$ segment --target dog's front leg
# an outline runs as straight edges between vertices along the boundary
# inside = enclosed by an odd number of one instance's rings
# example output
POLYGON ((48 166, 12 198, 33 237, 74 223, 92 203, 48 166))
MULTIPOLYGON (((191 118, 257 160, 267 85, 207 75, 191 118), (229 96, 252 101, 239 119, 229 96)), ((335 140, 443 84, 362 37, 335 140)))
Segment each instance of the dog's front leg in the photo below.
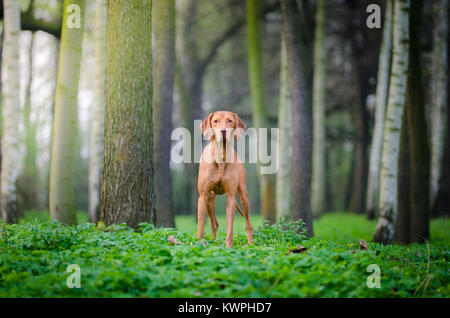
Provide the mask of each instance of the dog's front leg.
POLYGON ((235 194, 226 193, 226 197, 227 201, 226 210, 226 229, 227 233, 226 238, 226 247, 232 247, 233 245, 233 227, 235 211, 236 205, 235 194))
POLYGON ((201 240, 204 236, 204 228, 206 216, 207 211, 206 200, 205 196, 201 195, 200 195, 198 199, 198 229, 197 238, 201 240))

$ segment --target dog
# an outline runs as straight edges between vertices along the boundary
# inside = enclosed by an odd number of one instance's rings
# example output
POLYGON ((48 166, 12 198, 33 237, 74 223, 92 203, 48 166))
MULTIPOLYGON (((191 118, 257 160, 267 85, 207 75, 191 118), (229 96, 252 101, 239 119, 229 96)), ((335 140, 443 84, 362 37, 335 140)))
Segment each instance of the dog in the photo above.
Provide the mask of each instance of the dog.
POLYGON ((198 190, 199 194, 198 203, 198 227, 197 238, 201 240, 204 236, 204 229, 206 214, 209 216, 212 236, 215 240, 219 224, 218 224, 215 213, 215 205, 216 195, 226 195, 226 247, 233 247, 233 225, 236 208, 245 219, 248 244, 251 245, 253 240, 253 229, 250 220, 250 207, 246 185, 246 172, 243 164, 233 146, 233 140, 238 140, 246 129, 246 126, 236 113, 228 111, 216 111, 208 116, 201 124, 201 130, 203 134, 210 142, 203 151, 200 159, 198 179, 198 190), (236 195, 238 195, 242 206, 242 210, 236 200, 236 195))

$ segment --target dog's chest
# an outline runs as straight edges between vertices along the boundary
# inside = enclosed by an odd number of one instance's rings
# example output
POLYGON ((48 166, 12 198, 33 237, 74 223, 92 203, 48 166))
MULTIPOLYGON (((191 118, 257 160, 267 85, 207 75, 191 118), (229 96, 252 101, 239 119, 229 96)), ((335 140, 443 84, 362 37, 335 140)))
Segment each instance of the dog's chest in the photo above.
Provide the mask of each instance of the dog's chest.
POLYGON ((216 176, 214 179, 214 183, 213 190, 215 194, 224 194, 226 191, 226 180, 225 176, 226 164, 217 164, 217 163, 213 166, 215 166, 215 171, 214 175, 216 176))

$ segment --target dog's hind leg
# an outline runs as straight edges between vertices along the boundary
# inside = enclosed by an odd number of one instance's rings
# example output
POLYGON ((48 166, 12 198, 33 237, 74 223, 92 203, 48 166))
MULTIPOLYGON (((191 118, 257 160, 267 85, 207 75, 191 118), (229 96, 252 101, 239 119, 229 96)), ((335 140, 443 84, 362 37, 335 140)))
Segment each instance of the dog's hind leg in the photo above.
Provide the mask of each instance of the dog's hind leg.
POLYGON ((239 185, 238 190, 238 195, 241 202, 242 208, 243 206, 245 220, 246 224, 246 232, 249 246, 253 243, 253 229, 250 220, 250 206, 249 202, 248 195, 245 185, 239 185))

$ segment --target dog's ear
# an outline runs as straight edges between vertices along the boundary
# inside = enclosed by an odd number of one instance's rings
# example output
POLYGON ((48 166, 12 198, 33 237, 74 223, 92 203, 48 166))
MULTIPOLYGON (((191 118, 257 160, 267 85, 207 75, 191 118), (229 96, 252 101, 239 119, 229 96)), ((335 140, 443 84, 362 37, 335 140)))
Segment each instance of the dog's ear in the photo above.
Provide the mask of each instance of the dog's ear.
POLYGON ((236 113, 233 113, 233 114, 235 121, 235 130, 234 137, 236 141, 239 140, 247 128, 245 124, 236 113))
POLYGON ((203 135, 209 140, 211 140, 211 138, 213 135, 213 133, 211 125, 211 120, 214 114, 215 113, 212 113, 206 117, 202 123, 200 127, 203 135))

